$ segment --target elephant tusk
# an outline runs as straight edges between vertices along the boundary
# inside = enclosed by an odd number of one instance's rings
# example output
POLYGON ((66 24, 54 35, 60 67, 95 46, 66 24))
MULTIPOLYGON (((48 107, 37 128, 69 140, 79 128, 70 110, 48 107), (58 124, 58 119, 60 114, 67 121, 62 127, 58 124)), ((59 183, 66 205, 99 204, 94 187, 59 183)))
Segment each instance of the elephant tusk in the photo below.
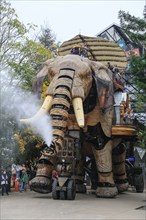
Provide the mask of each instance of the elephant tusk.
POLYGON ((32 117, 27 119, 20 119, 20 122, 27 124, 33 123, 39 119, 40 117, 41 119, 41 116, 45 115, 50 110, 52 103, 53 97, 48 95, 45 99, 43 104, 39 111, 32 117))
POLYGON ((83 103, 83 102, 81 98, 74 98, 73 101, 72 101, 75 114, 77 122, 79 126, 79 127, 83 128, 85 124, 84 119, 83 103))

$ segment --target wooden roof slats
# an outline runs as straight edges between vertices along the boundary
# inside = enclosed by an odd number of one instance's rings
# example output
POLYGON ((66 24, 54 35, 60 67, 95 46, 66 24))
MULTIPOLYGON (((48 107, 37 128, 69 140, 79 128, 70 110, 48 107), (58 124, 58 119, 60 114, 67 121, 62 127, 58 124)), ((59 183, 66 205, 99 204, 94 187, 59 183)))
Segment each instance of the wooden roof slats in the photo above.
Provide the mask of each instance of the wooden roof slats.
POLYGON ((70 54, 70 52, 72 48, 75 44, 79 44, 82 46, 86 45, 89 49, 88 54, 88 58, 94 60, 101 62, 106 65, 109 61, 111 64, 112 65, 117 65, 117 67, 121 69, 125 69, 127 66, 127 58, 125 52, 114 42, 108 41, 103 38, 99 37, 91 37, 80 35, 78 35, 73 38, 69 40, 64 42, 61 46, 59 50, 59 55, 63 56, 67 54, 70 54))

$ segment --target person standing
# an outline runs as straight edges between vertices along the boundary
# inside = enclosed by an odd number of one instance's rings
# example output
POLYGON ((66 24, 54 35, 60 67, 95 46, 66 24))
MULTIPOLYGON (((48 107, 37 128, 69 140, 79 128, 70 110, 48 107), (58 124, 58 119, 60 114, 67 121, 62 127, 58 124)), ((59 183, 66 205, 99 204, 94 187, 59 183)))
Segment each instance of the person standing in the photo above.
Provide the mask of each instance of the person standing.
POLYGON ((126 125, 127 124, 132 124, 132 119, 133 121, 134 117, 133 109, 127 108, 125 113, 123 119, 126 125))
POLYGON ((20 178, 20 192, 25 191, 26 191, 26 186, 28 182, 29 178, 28 177, 28 173, 27 175, 26 169, 22 169, 22 174, 20 178))
POLYGON ((6 172, 6 171, 5 169, 1 175, 1 181, 2 193, 2 197, 6 191, 7 196, 8 194, 9 196, 8 191, 8 176, 6 172))

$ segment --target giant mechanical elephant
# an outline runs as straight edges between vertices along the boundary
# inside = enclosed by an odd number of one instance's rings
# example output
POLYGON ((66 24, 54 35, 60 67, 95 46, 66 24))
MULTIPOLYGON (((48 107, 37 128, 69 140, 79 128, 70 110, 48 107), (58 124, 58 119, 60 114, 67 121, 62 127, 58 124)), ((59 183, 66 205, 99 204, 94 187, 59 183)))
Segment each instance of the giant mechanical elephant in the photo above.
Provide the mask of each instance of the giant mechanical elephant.
MULTIPOLYGON (((53 135, 51 146, 45 146, 42 151, 42 155, 39 160, 36 177, 31 182, 31 187, 33 191, 45 193, 51 192, 51 181, 52 171, 55 169, 60 152, 63 146, 66 133, 74 130, 82 134, 82 145, 81 147, 85 152, 89 150, 94 156, 96 167, 98 173, 97 178, 97 182, 96 195, 99 197, 107 197, 111 198, 117 195, 118 191, 123 191, 127 189, 128 184, 126 180, 126 176, 124 164, 125 156, 125 147, 120 138, 116 139, 112 138, 113 106, 114 101, 113 80, 112 72, 108 68, 102 64, 77 55, 71 55, 62 56, 46 61, 43 66, 37 77, 48 75, 48 79, 50 83, 48 87, 46 97, 42 106, 38 113, 30 119, 24 119, 21 121, 28 123, 38 119, 41 115, 49 112, 52 119, 53 135)), ((81 139, 80 134, 78 139, 81 139)))

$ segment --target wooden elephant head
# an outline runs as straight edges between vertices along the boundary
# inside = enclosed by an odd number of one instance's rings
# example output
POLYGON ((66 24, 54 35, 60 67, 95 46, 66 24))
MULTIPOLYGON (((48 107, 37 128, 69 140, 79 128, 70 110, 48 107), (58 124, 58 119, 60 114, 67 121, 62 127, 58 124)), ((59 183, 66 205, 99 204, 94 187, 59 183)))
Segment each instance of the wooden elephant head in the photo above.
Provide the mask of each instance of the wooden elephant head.
POLYGON ((23 122, 30 123, 38 119, 40 116, 49 112, 52 118, 53 134, 53 138, 55 145, 62 146, 62 142, 66 129, 68 125, 68 119, 71 115, 75 115, 75 119, 79 128, 84 128, 88 125, 92 124, 91 114, 90 113, 94 111, 93 117, 95 118, 95 123, 101 122, 103 129, 108 137, 111 133, 111 126, 112 116, 110 116, 110 120, 108 120, 109 116, 109 112, 113 105, 113 83, 112 74, 108 68, 100 63, 99 62, 91 61, 88 59, 77 55, 73 55, 69 54, 71 55, 62 56, 46 61, 36 77, 34 87, 40 91, 40 86, 43 78, 47 75, 48 77, 49 85, 46 93, 46 97, 42 106, 39 111, 36 115, 29 119, 22 119, 23 122), (93 110, 97 108, 97 113, 93 110), (88 117, 89 113, 91 116, 88 117))

